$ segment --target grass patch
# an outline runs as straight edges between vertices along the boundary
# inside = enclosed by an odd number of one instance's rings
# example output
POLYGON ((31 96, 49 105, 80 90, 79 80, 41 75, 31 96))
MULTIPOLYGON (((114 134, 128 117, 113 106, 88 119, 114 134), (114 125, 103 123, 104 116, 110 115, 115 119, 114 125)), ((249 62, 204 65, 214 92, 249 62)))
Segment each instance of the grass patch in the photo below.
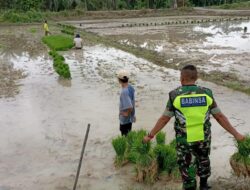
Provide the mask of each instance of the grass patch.
POLYGON ((37 29, 35 28, 31 28, 30 27, 29 32, 33 34, 37 33, 37 29))
POLYGON ((73 41, 72 37, 64 35, 52 35, 50 36, 46 36, 42 38, 42 41, 46 44, 47 44, 50 49, 58 51, 62 51, 70 49, 73 47, 74 47, 73 41))

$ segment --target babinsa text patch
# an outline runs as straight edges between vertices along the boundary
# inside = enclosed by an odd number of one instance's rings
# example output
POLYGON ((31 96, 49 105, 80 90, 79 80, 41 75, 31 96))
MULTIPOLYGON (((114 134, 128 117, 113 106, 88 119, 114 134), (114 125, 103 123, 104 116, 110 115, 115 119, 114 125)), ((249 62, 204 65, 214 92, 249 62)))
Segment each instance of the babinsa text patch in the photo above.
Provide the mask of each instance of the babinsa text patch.
POLYGON ((181 103, 181 107, 190 107, 203 106, 207 106, 207 101, 206 96, 200 96, 196 97, 184 97, 180 99, 181 103))

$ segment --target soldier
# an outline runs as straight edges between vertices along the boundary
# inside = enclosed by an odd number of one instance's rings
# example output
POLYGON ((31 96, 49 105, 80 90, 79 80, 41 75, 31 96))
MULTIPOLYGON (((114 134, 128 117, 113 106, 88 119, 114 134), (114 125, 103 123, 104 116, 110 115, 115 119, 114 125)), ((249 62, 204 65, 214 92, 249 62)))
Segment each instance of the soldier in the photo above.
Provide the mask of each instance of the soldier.
POLYGON ((148 135, 144 137, 144 143, 150 141, 169 121, 175 115, 175 127, 176 137, 177 163, 178 163, 182 178, 184 190, 195 190, 197 185, 196 182, 196 172, 200 178, 200 190, 206 190, 211 188, 206 181, 211 174, 209 155, 210 155, 211 131, 210 114, 214 115, 213 116, 222 127, 235 137, 236 140, 240 141, 244 140, 244 136, 238 132, 232 126, 225 115, 221 111, 218 107, 210 89, 194 85, 197 79, 197 70, 195 66, 191 65, 186 65, 181 71, 181 75, 180 79, 182 86, 174 90, 169 93, 169 99, 165 110, 163 114, 159 119, 155 126, 148 135))

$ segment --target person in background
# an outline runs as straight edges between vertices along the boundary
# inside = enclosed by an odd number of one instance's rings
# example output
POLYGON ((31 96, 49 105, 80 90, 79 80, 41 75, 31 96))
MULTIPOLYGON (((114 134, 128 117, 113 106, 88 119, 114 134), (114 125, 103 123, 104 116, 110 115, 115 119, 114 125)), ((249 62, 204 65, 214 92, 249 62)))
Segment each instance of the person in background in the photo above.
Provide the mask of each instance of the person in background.
POLYGON ((211 139, 211 130, 210 115, 211 113, 218 123, 238 141, 242 141, 245 137, 236 130, 231 124, 227 118, 218 107, 211 90, 207 88, 195 85, 198 75, 196 67, 192 65, 188 65, 182 68, 180 78, 181 86, 169 93, 169 99, 165 110, 162 116, 160 117, 155 126, 148 135, 144 137, 144 143, 149 141, 169 122, 172 117, 175 117, 175 124, 174 128, 176 133, 176 141, 177 161, 182 178, 184 190, 196 190, 197 185, 196 182, 196 175, 200 176, 200 190, 207 190, 211 188, 207 182, 208 178, 211 174, 210 161, 209 157, 210 153, 211 139))
POLYGON ((133 87, 129 84, 129 76, 128 72, 124 70, 120 70, 117 74, 117 77, 122 89, 121 90, 120 98, 119 113, 120 127, 121 135, 126 136, 132 129, 132 123, 136 121, 135 114, 135 91, 133 87))
POLYGON ((74 47, 77 49, 82 49, 83 43, 83 41, 79 34, 76 34, 76 35, 73 41, 74 41, 74 47))
POLYGON ((46 19, 44 22, 44 26, 43 27, 45 32, 45 36, 47 36, 52 33, 49 31, 49 29, 48 24, 46 19))

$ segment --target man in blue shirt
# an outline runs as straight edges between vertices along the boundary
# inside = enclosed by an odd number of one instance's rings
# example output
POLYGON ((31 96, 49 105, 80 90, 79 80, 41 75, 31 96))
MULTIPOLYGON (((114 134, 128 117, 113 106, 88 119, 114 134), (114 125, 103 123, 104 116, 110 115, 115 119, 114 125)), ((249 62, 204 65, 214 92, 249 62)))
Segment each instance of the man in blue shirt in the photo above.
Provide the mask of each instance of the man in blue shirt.
POLYGON ((123 70, 122 70, 118 72, 117 76, 120 84, 122 88, 120 96, 119 115, 120 124, 120 128, 121 134, 126 136, 131 130, 132 128, 132 123, 135 122, 135 94, 134 96, 135 91, 133 87, 129 84, 129 75, 127 71, 123 70))

